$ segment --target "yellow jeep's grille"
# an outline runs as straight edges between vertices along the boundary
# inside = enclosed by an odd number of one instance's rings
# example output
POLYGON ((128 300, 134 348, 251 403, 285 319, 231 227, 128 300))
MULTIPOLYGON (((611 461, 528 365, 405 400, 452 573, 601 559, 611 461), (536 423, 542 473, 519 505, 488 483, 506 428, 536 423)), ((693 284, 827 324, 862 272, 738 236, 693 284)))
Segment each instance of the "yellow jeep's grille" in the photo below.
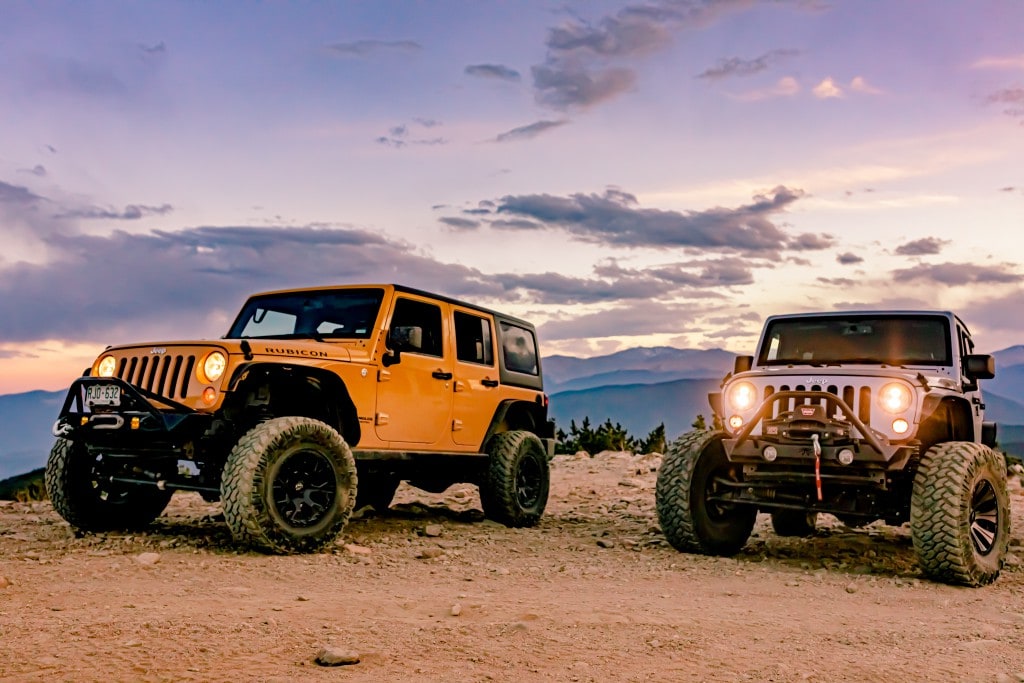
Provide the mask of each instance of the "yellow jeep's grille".
POLYGON ((196 355, 167 354, 120 357, 115 376, 131 384, 172 400, 178 400, 186 397, 191 376, 195 367, 196 355))

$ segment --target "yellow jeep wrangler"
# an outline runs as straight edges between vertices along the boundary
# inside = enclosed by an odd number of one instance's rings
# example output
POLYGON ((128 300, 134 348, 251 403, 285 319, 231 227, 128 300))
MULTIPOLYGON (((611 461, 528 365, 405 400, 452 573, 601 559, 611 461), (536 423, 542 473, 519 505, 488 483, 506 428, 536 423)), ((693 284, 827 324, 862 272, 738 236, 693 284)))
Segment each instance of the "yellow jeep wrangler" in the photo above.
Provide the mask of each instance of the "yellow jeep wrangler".
POLYGON ((549 491, 549 462, 554 450, 554 424, 548 417, 535 329, 530 323, 467 303, 402 286, 392 284, 326 287, 268 292, 250 297, 223 339, 122 345, 106 349, 70 388, 53 431, 57 439, 46 465, 46 487, 55 509, 78 531, 97 531, 134 528, 148 524, 161 514, 175 490, 197 491, 208 501, 222 500, 226 521, 236 541, 270 552, 307 552, 323 548, 337 538, 356 506, 388 507, 401 480, 436 493, 459 481, 479 484, 485 516, 511 526, 534 526, 543 514, 549 491))

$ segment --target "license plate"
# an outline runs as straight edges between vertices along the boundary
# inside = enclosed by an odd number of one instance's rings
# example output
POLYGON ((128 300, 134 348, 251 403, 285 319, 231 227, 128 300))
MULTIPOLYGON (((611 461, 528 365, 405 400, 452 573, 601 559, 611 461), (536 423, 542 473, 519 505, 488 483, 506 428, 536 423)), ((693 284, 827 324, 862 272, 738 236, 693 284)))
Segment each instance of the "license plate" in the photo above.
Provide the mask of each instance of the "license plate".
POLYGON ((118 385, 110 384, 92 384, 85 387, 85 404, 91 406, 103 405, 110 406, 120 406, 121 390, 118 385))

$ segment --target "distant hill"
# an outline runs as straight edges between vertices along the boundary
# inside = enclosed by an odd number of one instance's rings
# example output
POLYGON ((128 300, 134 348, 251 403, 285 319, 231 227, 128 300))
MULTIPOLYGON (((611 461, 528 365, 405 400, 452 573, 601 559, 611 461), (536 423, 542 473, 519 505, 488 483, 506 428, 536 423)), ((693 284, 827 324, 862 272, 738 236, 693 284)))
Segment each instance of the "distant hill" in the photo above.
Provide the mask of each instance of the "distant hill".
POLYGON ((54 440, 51 431, 67 392, 32 391, 27 393, 0 395, 0 480, 26 473, 44 465, 54 440))
POLYGON ((555 418, 557 427, 568 433, 571 419, 581 424, 583 417, 588 417, 593 428, 609 419, 614 423, 618 423, 636 438, 644 438, 661 423, 665 424, 667 437, 673 438, 690 429, 696 415, 702 414, 710 421, 712 413, 707 398, 708 393, 719 389, 720 379, 689 379, 656 384, 638 384, 600 387, 578 391, 559 392, 550 396, 549 414, 555 418))
POLYGON ((542 358, 546 392, 552 394, 569 390, 585 389, 600 386, 632 384, 650 384, 682 379, 721 378, 732 369, 735 354, 719 349, 704 350, 680 349, 669 347, 645 347, 630 349, 603 356, 584 358, 558 355, 542 358))
POLYGON ((992 355, 995 357, 997 366, 997 375, 1001 372, 1002 368, 1017 365, 1024 365, 1024 345, 1016 345, 993 353, 992 355))

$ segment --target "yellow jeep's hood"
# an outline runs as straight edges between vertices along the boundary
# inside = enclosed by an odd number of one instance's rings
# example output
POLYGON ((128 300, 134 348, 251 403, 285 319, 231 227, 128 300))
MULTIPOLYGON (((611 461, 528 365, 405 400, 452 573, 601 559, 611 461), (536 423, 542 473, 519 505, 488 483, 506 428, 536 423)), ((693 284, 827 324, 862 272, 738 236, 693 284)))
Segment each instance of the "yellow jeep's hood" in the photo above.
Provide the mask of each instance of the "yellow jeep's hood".
POLYGON ((238 367, 252 362, 293 363, 321 366, 335 362, 368 361, 371 354, 363 339, 353 345, 353 341, 319 342, 314 340, 234 339, 158 342, 113 346, 104 350, 94 361, 90 374, 95 377, 112 376, 152 393, 195 408, 211 408, 219 402, 220 394, 238 367), (203 392, 214 391, 212 399, 202 401, 203 392))
MULTIPOLYGON (((267 339, 235 340, 222 340, 223 345, 233 354, 244 354, 243 343, 247 343, 251 354, 255 356, 263 356, 286 357, 300 359, 346 361, 353 360, 353 350, 344 342, 317 342, 313 340, 283 340, 267 339)), ((357 349, 357 359, 362 360, 368 359, 368 354, 365 350, 357 349)))

